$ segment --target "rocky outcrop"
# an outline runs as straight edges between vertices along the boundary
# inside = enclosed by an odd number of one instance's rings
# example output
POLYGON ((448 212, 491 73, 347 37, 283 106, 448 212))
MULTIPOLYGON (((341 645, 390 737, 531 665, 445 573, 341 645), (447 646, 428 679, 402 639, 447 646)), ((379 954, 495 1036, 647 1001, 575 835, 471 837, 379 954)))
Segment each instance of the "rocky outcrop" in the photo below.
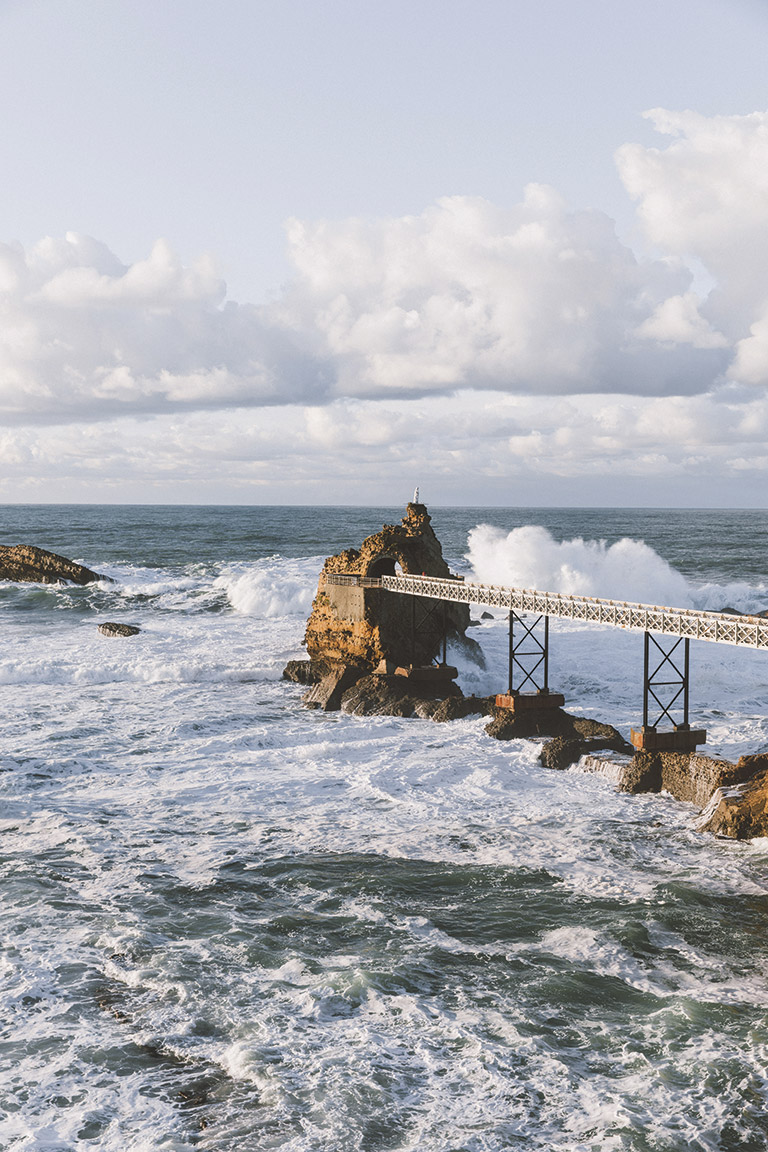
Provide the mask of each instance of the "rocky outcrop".
MULTIPOLYGON (((372 675, 381 664, 410 668, 432 665, 441 653, 444 631, 454 635, 481 657, 480 647, 464 635, 470 618, 468 606, 401 595, 354 582, 337 585, 328 579, 335 575, 374 578, 401 573, 452 578, 425 505, 410 502, 400 525, 387 525, 364 541, 359 549, 349 549, 325 560, 306 630, 305 643, 310 659, 308 668, 299 668, 300 662, 290 662, 284 673, 285 678, 314 685, 304 701, 310 706, 329 710, 340 706, 339 684, 345 684, 341 696, 356 682, 372 675)), ((422 691, 405 693, 415 699, 436 699, 434 686, 426 697, 422 691)), ((440 694, 440 700, 462 694, 453 684, 440 694)), ((366 691, 361 689, 356 707, 362 707, 366 691)), ((371 698, 370 708, 385 706, 371 698)))
POLYGON ((740 839, 768 835, 768 755, 743 756, 736 764, 725 760, 696 753, 656 752, 644 750, 631 755, 587 754, 578 762, 584 770, 604 775, 613 781, 619 790, 631 793, 666 792, 679 800, 704 808, 696 826, 700 830, 740 839))
MULTIPOLYGON (((449 699, 464 702, 464 697, 457 685, 450 680, 436 681, 416 681, 400 675, 373 674, 360 678, 342 697, 340 710, 357 715, 386 715, 390 716, 432 718, 449 699)), ((446 708, 440 715, 447 719, 446 708)))
POLYGON ((288 662, 282 673, 282 678, 288 681, 309 686, 319 683, 329 670, 328 665, 321 661, 309 660, 293 660, 288 662))
POLYGON ((738 839, 745 839, 768 836, 768 755, 743 756, 735 767, 736 771, 748 774, 740 780, 724 783, 716 789, 697 826, 700 830, 738 839))
MULTIPOLYGON (((569 741, 605 741, 599 745, 592 744, 592 748, 598 747, 627 749, 631 747, 614 727, 594 720, 570 715, 560 707, 539 707, 517 712, 507 708, 494 706, 492 719, 485 731, 495 739, 504 740, 548 736, 556 738, 559 742, 556 747, 561 748, 569 741)), ((552 750, 552 767, 565 767, 579 759, 580 752, 573 760, 565 762, 563 752, 552 750)))
MULTIPOLYGON (((305 642, 310 659, 356 666, 364 673, 372 673, 383 658, 399 664, 429 665, 439 655, 442 639, 442 606, 435 601, 403 596, 376 588, 331 585, 326 578, 333 574, 373 577, 397 573, 449 577, 451 573, 442 555, 442 548, 431 526, 431 519, 424 505, 410 503, 400 525, 386 525, 378 532, 364 540, 360 548, 347 550, 326 560, 319 579, 318 588, 306 629, 305 642), (413 626, 414 613, 417 626, 415 636, 413 626)), ((464 635, 469 621, 468 606, 449 604, 445 610, 448 630, 464 635)))
POLYGON ((29 545, 0 545, 0 580, 20 582, 33 582, 47 584, 66 582, 82 585, 109 579, 83 566, 57 554, 29 545))
POLYGON ((114 622, 105 622, 98 626, 99 633, 105 636, 112 637, 127 637, 139 634, 141 629, 137 626, 114 622))

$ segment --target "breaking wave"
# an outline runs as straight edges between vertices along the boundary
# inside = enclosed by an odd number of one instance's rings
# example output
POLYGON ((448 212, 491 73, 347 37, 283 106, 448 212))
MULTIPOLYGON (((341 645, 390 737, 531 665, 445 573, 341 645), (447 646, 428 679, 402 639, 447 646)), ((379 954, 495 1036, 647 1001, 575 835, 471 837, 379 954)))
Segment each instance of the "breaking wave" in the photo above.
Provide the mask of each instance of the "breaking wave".
POLYGON ((605 540, 570 539, 558 542, 546 528, 529 524, 508 532, 488 524, 481 524, 469 531, 467 558, 473 570, 473 577, 482 582, 627 601, 718 611, 731 607, 740 613, 757 613, 768 607, 768 589, 764 584, 752 585, 745 582, 693 584, 642 540, 624 538, 609 546, 605 540))

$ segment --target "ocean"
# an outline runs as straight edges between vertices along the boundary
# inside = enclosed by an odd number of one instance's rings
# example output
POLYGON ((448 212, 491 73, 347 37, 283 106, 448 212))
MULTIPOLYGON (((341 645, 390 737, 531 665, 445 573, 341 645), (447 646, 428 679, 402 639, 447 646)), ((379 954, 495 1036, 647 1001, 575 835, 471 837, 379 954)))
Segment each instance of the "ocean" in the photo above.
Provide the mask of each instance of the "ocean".
MULTIPOLYGON (((59 506, 0 507, 0 542, 34 544, 79 560, 116 581, 87 587, 0 584, 0 916, 0 1149, 44 1152, 221 1152, 281 1149, 287 1152, 764 1152, 768 1147, 768 840, 735 843, 695 832, 696 810, 665 795, 624 796, 600 776, 543 769, 537 741, 494 742, 478 716, 449 723, 309 711, 301 705, 303 688, 280 679, 286 661, 302 656, 303 631, 323 559, 401 517, 405 508, 59 506), (143 631, 130 639, 104 638, 96 629, 106 619, 135 624, 143 631)), ((757 511, 447 508, 429 508, 448 563, 469 577, 633 599, 756 612, 768 608, 768 513, 757 511)), ((565 693, 567 710, 609 721, 626 733, 642 714, 642 634, 552 620, 550 686, 565 693)), ((709 730, 707 750, 730 757, 768 749, 768 654, 700 642, 692 645, 691 722, 709 730)), ((448 648, 466 693, 505 689, 507 624, 502 614, 480 620, 470 629, 484 656, 448 648)))

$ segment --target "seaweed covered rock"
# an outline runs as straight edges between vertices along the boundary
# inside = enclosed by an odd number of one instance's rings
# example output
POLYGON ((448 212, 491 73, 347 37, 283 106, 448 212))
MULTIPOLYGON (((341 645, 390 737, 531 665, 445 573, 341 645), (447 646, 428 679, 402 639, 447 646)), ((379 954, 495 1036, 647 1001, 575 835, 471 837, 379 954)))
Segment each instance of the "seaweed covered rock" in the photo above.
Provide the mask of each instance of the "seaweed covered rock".
POLYGON ((108 579, 84 566, 59 555, 34 546, 21 544, 22 545, 0 545, 0 580, 19 582, 33 582, 47 584, 66 582, 83 585, 108 579))

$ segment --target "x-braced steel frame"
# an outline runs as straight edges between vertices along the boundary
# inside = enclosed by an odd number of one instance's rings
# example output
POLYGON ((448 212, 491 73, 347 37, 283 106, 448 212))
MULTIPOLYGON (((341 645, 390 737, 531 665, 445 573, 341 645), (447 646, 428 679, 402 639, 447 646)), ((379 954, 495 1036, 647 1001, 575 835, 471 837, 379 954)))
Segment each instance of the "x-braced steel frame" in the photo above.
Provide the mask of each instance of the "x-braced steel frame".
POLYGON ((530 692, 549 693, 548 673, 549 669, 549 616, 540 614, 529 624, 513 611, 509 612, 509 695, 517 694, 527 687, 530 692), (543 626, 537 634, 536 629, 541 625, 543 620, 543 626))
POLYGON ((643 728, 649 728, 649 709, 652 703, 661 710, 651 727, 656 728, 665 718, 677 730, 686 730, 689 726, 689 695, 690 639, 680 637, 666 648, 646 630, 644 650, 643 728), (676 723, 672 712, 679 713, 682 708, 682 723, 676 723), (678 651, 683 644, 682 655, 678 651))
POLYGON ((411 661, 414 665, 417 661, 417 638, 419 634, 425 638, 426 646, 430 648, 429 637, 440 637, 442 648, 442 664, 446 665, 447 659, 448 602, 444 600, 427 600, 413 596, 411 600, 411 661))

